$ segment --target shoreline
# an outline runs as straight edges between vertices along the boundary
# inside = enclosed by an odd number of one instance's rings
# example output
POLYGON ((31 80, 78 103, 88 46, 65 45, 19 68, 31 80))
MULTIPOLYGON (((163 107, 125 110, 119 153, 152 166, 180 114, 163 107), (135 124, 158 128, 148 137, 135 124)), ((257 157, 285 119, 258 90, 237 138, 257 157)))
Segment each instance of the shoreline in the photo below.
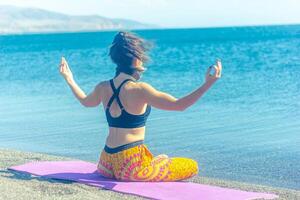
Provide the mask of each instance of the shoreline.
MULTIPOLYGON (((53 160, 79 160, 77 159, 57 156, 38 153, 26 152, 3 148, 0 148, 0 190, 1 196, 5 199, 117 199, 146 199, 137 196, 120 193, 76 183, 71 183, 67 181, 62 181, 46 179, 38 177, 32 177, 27 174, 23 174, 7 170, 8 167, 34 161, 53 160)), ((230 188, 238 189, 247 191, 271 193, 278 195, 280 200, 287 200, 300 199, 300 191, 284 188, 266 186, 234 181, 203 177, 199 176, 196 176, 188 180, 192 182, 230 188)))

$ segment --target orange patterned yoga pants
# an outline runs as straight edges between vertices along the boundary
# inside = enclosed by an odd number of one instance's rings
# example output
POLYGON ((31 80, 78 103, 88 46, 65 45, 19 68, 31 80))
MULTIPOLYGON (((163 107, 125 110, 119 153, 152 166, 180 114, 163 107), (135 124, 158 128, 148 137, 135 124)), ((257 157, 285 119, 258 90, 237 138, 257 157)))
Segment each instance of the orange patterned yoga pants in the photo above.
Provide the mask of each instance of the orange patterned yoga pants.
POLYGON ((183 180, 192 177, 198 173, 198 166, 197 162, 189 158, 177 157, 169 158, 165 155, 160 155, 156 157, 150 152, 145 144, 140 144, 117 152, 109 153, 104 149, 101 153, 101 155, 98 163, 97 170, 102 176, 109 178, 113 178, 118 180, 129 181, 172 181, 183 180))

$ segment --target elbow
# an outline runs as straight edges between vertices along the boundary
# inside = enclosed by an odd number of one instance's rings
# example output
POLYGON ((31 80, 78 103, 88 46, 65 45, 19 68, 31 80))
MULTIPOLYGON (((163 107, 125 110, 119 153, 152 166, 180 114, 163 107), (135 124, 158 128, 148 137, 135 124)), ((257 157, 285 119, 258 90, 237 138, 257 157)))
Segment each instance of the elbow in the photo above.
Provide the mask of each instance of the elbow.
POLYGON ((81 104, 85 107, 88 108, 95 107, 95 105, 87 104, 81 104))
POLYGON ((188 106, 183 105, 180 101, 176 101, 175 105, 175 109, 173 110, 180 111, 185 111, 187 107, 188 106))
POLYGON ((85 99, 81 100, 80 101, 81 105, 85 107, 92 107, 85 101, 83 100, 85 99))
POLYGON ((186 109, 186 107, 179 107, 177 111, 185 111, 186 109))
POLYGON ((81 101, 80 100, 80 104, 84 107, 88 107, 88 105, 81 101))
POLYGON ((80 100, 81 105, 88 108, 92 107, 96 107, 99 103, 90 101, 80 100))

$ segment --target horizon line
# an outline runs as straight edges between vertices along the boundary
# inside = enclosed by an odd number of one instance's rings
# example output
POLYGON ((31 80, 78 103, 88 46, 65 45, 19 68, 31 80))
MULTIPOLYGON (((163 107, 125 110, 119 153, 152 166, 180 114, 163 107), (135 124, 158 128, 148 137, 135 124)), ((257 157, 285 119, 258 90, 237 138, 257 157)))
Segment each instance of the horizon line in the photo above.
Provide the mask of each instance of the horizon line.
POLYGON ((6 33, 0 33, 0 37, 5 36, 15 36, 30 35, 34 35, 61 34, 69 34, 84 33, 113 32, 117 32, 123 30, 132 31, 130 32, 139 31, 145 31, 174 30, 180 30, 201 29, 212 29, 233 28, 237 28, 266 27, 271 27, 292 26, 300 26, 300 23, 288 23, 284 24, 278 23, 279 24, 275 23, 276 24, 258 24, 234 25, 216 26, 212 26, 192 27, 166 27, 150 28, 138 29, 140 28, 134 29, 113 29, 93 30, 72 31, 58 31, 38 32, 26 32, 6 33))

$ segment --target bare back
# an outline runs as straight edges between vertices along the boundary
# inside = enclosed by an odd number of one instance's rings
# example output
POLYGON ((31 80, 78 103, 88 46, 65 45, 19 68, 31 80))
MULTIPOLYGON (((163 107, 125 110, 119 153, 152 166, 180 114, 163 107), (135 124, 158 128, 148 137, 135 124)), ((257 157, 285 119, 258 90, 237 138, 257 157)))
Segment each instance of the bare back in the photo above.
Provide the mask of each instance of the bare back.
MULTIPOLYGON (((119 94, 119 98, 123 105, 125 110, 129 113, 134 115, 138 115, 144 113, 147 105, 143 98, 140 86, 138 82, 128 82, 123 85, 121 89, 119 94)), ((130 143, 139 140, 143 140, 145 135, 145 125, 144 127, 134 128, 123 128, 109 127, 109 134, 106 140, 106 145, 113 148, 121 145, 130 143)), ((102 102, 105 111, 109 100, 113 94, 113 91, 108 81, 106 81, 103 87, 102 102)), ((117 117, 121 115, 121 110, 117 103, 116 98, 112 103, 110 107, 109 111, 112 117, 117 117)), ((119 86, 123 80, 119 79, 113 79, 115 87, 119 87, 119 86)))

